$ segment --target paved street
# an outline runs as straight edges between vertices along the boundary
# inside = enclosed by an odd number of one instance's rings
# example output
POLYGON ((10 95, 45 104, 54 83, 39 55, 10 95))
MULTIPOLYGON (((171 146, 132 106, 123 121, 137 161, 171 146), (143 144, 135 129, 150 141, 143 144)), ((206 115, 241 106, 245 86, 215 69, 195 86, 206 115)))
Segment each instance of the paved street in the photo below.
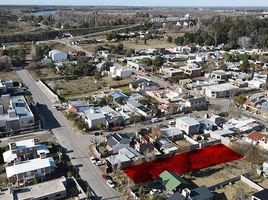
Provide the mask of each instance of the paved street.
POLYGON ((40 104, 39 108, 39 112, 43 115, 43 119, 45 122, 44 126, 48 129, 51 129, 55 136, 58 140, 61 145, 66 149, 72 163, 76 168, 79 172, 81 178, 87 182, 92 189, 96 195, 96 199, 122 199, 119 195, 115 190, 110 188, 102 178, 100 170, 94 165, 90 162, 88 154, 88 147, 92 138, 92 136, 78 134, 74 131, 65 118, 61 113, 52 107, 52 104, 49 100, 40 89, 32 78, 26 70, 20 70, 16 72, 21 78, 24 83, 29 89, 32 94, 34 101, 40 104))

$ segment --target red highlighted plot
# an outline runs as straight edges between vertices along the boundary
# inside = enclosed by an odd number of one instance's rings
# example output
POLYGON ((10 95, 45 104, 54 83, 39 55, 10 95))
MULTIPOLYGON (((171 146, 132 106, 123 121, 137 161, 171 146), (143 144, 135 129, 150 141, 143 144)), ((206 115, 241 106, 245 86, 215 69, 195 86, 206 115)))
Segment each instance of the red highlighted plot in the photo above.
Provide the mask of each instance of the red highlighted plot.
POLYGON ((242 156, 221 144, 216 144, 218 145, 214 145, 200 149, 194 151, 182 153, 169 158, 164 159, 145 163, 124 169, 124 172, 136 183, 142 183, 156 179, 159 175, 161 173, 166 170, 170 170, 175 172, 179 174, 183 174, 190 171, 198 170, 212 166, 213 166, 231 161, 237 160, 242 158, 242 156))

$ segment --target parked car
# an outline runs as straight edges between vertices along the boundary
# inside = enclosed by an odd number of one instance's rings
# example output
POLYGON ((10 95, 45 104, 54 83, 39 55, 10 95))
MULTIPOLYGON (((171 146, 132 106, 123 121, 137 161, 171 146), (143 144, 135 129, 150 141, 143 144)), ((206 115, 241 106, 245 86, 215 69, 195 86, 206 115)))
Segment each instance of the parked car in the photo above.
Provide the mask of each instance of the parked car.
POLYGON ((150 189, 150 194, 153 195, 157 195, 161 193, 162 191, 159 189, 152 189, 151 191, 150 189))
POLYGON ((109 187, 114 188, 115 186, 114 182, 111 180, 107 180, 107 185, 108 183, 109 187))
POLYGON ((100 166, 105 164, 105 161, 101 160, 99 160, 94 163, 98 166, 100 166))
POLYGON ((90 157, 90 161, 94 164, 97 162, 97 158, 93 157, 90 157))
POLYGON ((154 123, 160 122, 160 119, 158 118, 153 118, 152 117, 151 122, 154 123))

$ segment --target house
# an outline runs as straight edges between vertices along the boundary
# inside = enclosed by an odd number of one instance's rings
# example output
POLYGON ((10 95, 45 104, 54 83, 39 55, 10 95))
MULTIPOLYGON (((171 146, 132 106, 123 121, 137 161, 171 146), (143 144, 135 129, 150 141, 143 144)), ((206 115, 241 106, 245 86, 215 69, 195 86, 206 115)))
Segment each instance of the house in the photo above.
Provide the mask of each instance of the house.
POLYGON ((229 83, 225 83, 223 84, 213 85, 205 87, 204 88, 204 93, 207 97, 212 98, 225 98, 232 97, 238 93, 239 89, 239 88, 229 83))
POLYGON ((154 151, 154 142, 151 138, 147 136, 143 136, 143 138, 140 134, 139 137, 135 138, 134 140, 134 144, 135 150, 136 150, 140 153, 144 155, 148 153, 153 153, 154 151))
POLYGON ((203 132, 206 130, 208 131, 209 130, 217 130, 217 124, 216 126, 213 122, 206 118, 199 118, 198 120, 200 124, 200 131, 203 132))
POLYGON ((153 112, 148 108, 142 105, 138 102, 132 99, 128 99, 127 104, 129 107, 135 109, 135 111, 141 115, 142 116, 146 118, 151 118, 153 114, 153 112))
POLYGON ((9 183, 14 184, 23 185, 26 183, 32 183, 36 176, 38 178, 44 179, 51 175, 51 173, 55 170, 56 166, 56 164, 53 158, 49 157, 50 158, 39 158, 28 160, 23 161, 17 160, 14 164, 14 165, 6 167, 6 172, 8 180, 9 183))
POLYGON ((181 69, 174 68, 170 67, 169 68, 165 67, 163 67, 160 69, 160 73, 164 74, 166 77, 172 77, 180 75, 183 75, 184 71, 181 69))
POLYGON ((190 190, 187 188, 183 189, 181 193, 177 192, 176 192, 167 199, 170 200, 212 200, 214 196, 209 190, 206 186, 201 186, 194 189, 190 190))
POLYGON ((78 184, 76 180, 72 177, 65 178, 63 175, 62 177, 55 179, 43 182, 33 185, 29 186, 25 186, 22 188, 13 188, 13 186, 9 185, 8 190, 4 191, 2 191, 0 195, 0 199, 11 200, 17 199, 18 200, 26 200, 26 199, 30 200, 50 199, 52 200, 65 199, 70 197, 69 194, 68 190, 72 190, 75 191, 72 195, 73 199, 75 195, 75 197, 79 198, 79 200, 85 200, 87 199, 87 195, 86 195, 78 184))
POLYGON ((166 155, 172 155, 178 152, 179 149, 178 148, 176 145, 166 139, 162 138, 158 138, 157 140, 156 138, 155 146, 158 150, 162 152, 166 155))
POLYGON ((13 92, 14 94, 14 90, 18 90, 21 86, 18 82, 14 82, 11 80, 0 80, 0 95, 7 94, 5 93, 13 92))
POLYGON ((206 114, 205 117, 206 118, 212 122, 213 123, 220 127, 222 127, 222 126, 225 121, 226 120, 222 117, 218 115, 213 114, 209 115, 211 114, 206 114))
POLYGON ((85 101, 75 100, 71 101, 69 101, 67 102, 68 112, 79 114, 85 112, 87 110, 88 110, 94 106, 95 105, 92 105, 85 101))
POLYGON ((131 147, 125 147, 118 150, 118 154, 109 156, 106 160, 107 160, 107 166, 113 169, 121 169, 127 167, 129 167, 133 165, 138 164, 143 162, 144 156, 131 147))
POLYGON ((106 116, 99 110, 94 108, 90 108, 84 112, 84 120, 88 129, 96 129, 108 127, 107 126, 106 116))
POLYGON ((209 101, 208 101, 203 97, 194 97, 196 98, 191 98, 186 100, 185 103, 186 107, 185 110, 189 112, 189 111, 200 110, 207 110, 209 105, 209 101))
POLYGON ((27 160, 33 158, 37 155, 41 158, 45 158, 46 156, 49 152, 46 145, 44 144, 40 144, 40 142, 36 137, 35 139, 31 139, 25 140, 9 143, 9 150, 3 153, 3 158, 4 162, 9 164, 9 165, 15 162, 17 161, 15 160, 27 160))
POLYGON ((202 69, 198 67, 192 66, 194 65, 188 65, 190 66, 181 67, 181 68, 184 72, 185 75, 187 75, 192 78, 202 76, 202 69))
POLYGON ((257 131, 252 131, 250 134, 245 137, 245 140, 248 142, 253 144, 254 145, 258 145, 266 149, 268 149, 268 136, 261 133, 257 131))
POLYGON ((166 170, 160 174, 157 180, 157 182, 160 182, 165 189, 167 191, 172 192, 170 191, 175 191, 180 189, 184 189, 189 183, 183 178, 176 173, 168 170, 166 170))
POLYGON ((111 92, 107 95, 110 96, 111 96, 113 100, 114 101, 120 103, 121 103, 129 98, 128 97, 128 96, 122 92, 120 91, 118 91, 116 90, 111 92))
POLYGON ((105 106, 100 108, 100 112, 105 115, 108 127, 110 128, 123 126, 124 124, 124 119, 122 115, 115 110, 109 106, 105 106))
POLYGON ((268 194, 268 189, 263 189, 265 190, 262 190, 253 194, 251 200, 267 200, 268 194))
POLYGON ((24 97, 22 96, 12 96, 11 98, 9 94, 5 95, 2 95, 0 99, 0 131, 6 131, 17 130, 25 128, 29 128, 33 126, 35 122, 34 121, 34 116, 24 97))
POLYGON ((133 91, 142 92, 140 91, 145 91, 158 90, 160 88, 159 84, 158 84, 154 82, 143 79, 139 79, 130 83, 129 84, 129 88, 133 91))
POLYGON ((231 119, 227 122, 223 124, 223 129, 227 129, 235 131, 235 130, 239 130, 242 134, 248 134, 255 130, 256 131, 261 131, 263 129, 263 125, 254 119, 252 118, 242 117, 240 118, 235 118, 231 119))
POLYGON ((176 121, 176 127, 183 131, 188 135, 191 135, 198 134, 200 130, 200 123, 196 120, 194 118, 188 117, 180 117, 182 118, 177 118, 176 121))
POLYGON ((229 80, 230 77, 231 79, 232 75, 231 73, 228 73, 222 70, 215 70, 217 71, 213 71, 211 74, 211 78, 219 80, 221 82, 225 82, 229 80))
POLYGON ((110 67, 110 73, 111 77, 115 78, 118 77, 122 79, 124 79, 130 77, 132 74, 132 70, 127 68, 122 68, 124 67, 118 64, 114 64, 114 65, 110 67))
POLYGON ((107 149, 113 153, 115 154, 118 153, 119 150, 125 147, 130 147, 130 138, 127 134, 119 133, 115 133, 111 134, 106 137, 107 143, 107 149))
POLYGON ((52 60, 54 62, 62 62, 67 60, 67 55, 68 57, 67 53, 57 50, 53 50, 49 52, 49 56, 52 60))
POLYGON ((169 140, 174 141, 185 138, 183 137, 183 133, 180 129, 175 127, 170 127, 172 128, 165 128, 161 129, 162 133, 163 133, 163 137, 169 140))

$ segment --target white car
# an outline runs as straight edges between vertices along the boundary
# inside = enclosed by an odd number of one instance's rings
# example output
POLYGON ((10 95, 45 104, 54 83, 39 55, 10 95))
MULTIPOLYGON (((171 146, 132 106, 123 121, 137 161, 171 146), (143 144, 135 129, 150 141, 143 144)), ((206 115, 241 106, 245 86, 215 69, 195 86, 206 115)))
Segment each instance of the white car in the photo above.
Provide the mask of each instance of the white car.
POLYGON ((150 195, 157 195, 161 193, 162 191, 159 189, 153 189, 150 191, 150 195))
POLYGON ((94 163, 98 166, 100 166, 105 164, 105 161, 101 160, 99 160, 94 163))
POLYGON ((94 165, 97 161, 95 157, 90 157, 90 160, 94 165))
POLYGON ((151 122, 154 123, 160 122, 160 119, 158 118, 153 118, 152 117, 151 122))
POLYGON ((115 186, 114 182, 111 180, 107 180, 107 185, 108 183, 109 187, 114 188, 115 186))

